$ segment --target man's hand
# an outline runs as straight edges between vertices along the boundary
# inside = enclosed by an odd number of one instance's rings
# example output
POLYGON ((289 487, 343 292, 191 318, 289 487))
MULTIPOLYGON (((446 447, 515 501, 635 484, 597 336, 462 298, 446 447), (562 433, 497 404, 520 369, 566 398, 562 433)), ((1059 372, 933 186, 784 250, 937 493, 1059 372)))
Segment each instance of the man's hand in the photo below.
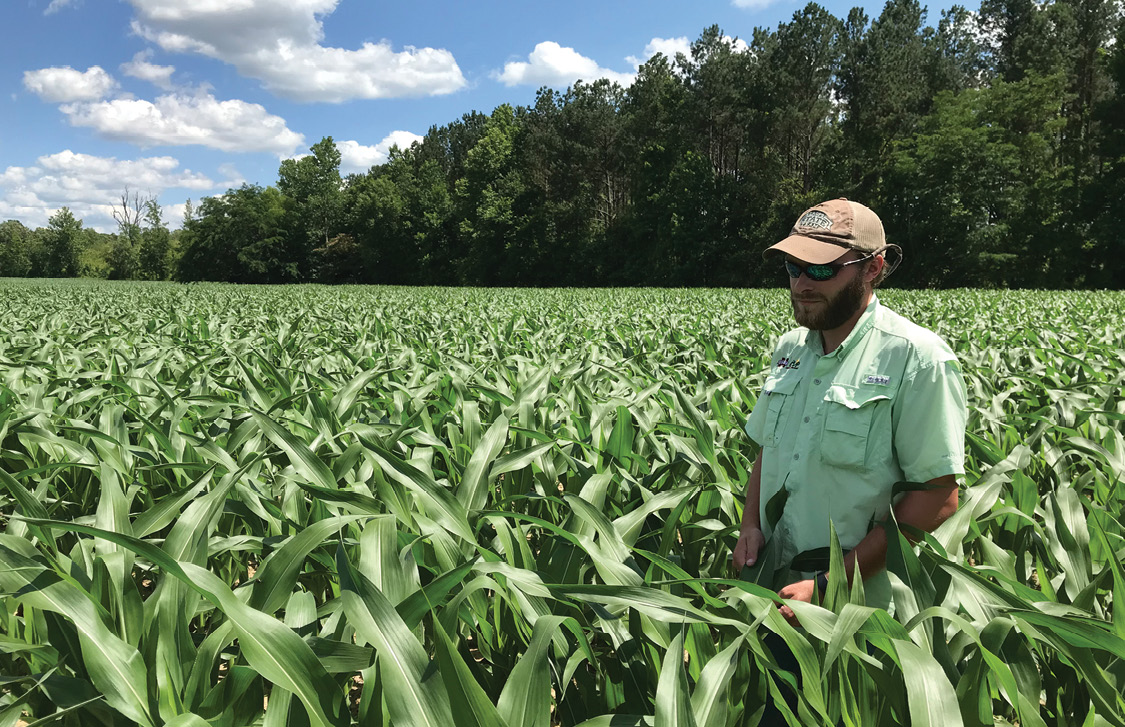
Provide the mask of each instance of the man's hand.
POLYGON ((743 566, 751 566, 755 564, 759 552, 764 543, 764 537, 760 528, 750 527, 740 532, 739 538, 733 552, 733 567, 736 575, 741 573, 743 566))
MULTIPOLYGON (((797 600, 811 603, 813 591, 817 588, 815 579, 809 579, 796 582, 786 586, 777 592, 781 598, 791 600, 797 600)), ((800 623, 792 609, 787 605, 781 605, 779 608, 782 615, 792 626, 799 627, 800 623)))

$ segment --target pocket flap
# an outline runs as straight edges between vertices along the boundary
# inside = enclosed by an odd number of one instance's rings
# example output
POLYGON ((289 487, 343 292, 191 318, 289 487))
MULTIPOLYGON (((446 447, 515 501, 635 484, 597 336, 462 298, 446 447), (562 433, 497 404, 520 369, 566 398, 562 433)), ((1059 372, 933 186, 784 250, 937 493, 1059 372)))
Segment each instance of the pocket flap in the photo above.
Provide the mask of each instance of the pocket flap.
POLYGON ((766 395, 776 394, 787 395, 792 394, 799 382, 800 377, 792 372, 781 374, 775 377, 771 376, 764 382, 763 391, 766 395))
POLYGON ((833 384, 825 393, 824 400, 844 405, 849 409, 858 409, 870 403, 881 400, 888 400, 892 398, 886 389, 874 389, 853 387, 841 384, 833 384))

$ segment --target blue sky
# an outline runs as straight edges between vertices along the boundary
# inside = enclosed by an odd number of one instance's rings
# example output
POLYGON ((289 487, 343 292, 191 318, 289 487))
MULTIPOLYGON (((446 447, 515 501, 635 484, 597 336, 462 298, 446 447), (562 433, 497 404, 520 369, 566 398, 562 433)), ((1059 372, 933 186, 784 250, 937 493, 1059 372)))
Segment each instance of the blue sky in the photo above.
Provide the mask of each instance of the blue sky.
MULTIPOLYGON (((407 145, 433 125, 445 124, 472 110, 489 112, 501 103, 530 104, 541 85, 564 88, 579 78, 612 77, 627 85, 637 65, 658 50, 670 54, 683 49, 709 25, 718 24, 729 37, 750 38, 755 27, 777 27, 803 5, 793 0, 572 0, 561 4, 510 0, 389 2, 364 0, 3 0, 5 43, 0 46, 0 215, 37 228, 65 204, 90 227, 112 232, 111 205, 126 188, 160 200, 169 226, 179 227, 185 200, 216 194, 243 183, 274 184, 280 160, 302 153, 328 134, 341 146, 343 172, 362 171, 384 160, 391 144, 407 145)), ((841 19, 855 3, 827 2, 826 8, 841 19)), ((882 3, 865 4, 869 16, 878 16, 882 3)), ((937 10, 931 6, 930 24, 937 24, 937 10)))

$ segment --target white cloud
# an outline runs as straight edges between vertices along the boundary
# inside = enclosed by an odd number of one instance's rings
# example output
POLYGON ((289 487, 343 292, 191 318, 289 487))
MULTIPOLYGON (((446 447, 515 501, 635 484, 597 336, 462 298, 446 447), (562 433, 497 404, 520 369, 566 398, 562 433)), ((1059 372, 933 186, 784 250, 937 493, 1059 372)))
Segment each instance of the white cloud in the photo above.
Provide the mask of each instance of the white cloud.
MULTIPOLYGON (((492 76, 506 85, 567 86, 580 79, 588 83, 605 77, 624 86, 630 86, 636 78, 634 74, 616 72, 599 66, 596 61, 580 54, 572 48, 562 46, 552 41, 540 42, 525 61, 508 62, 502 71, 493 72, 492 76)), ((654 37, 645 47, 640 57, 631 55, 624 58, 636 69, 659 52, 674 61, 677 54, 682 53, 691 58, 691 44, 686 36, 671 38, 654 37)), ((736 52, 748 51, 748 45, 740 39, 723 36, 723 40, 736 52)))
POLYGON ((183 228, 183 220, 186 209, 186 202, 182 203, 176 203, 162 206, 163 218, 165 225, 172 230, 183 228))
POLYGON ((664 38, 654 37, 646 46, 641 56, 630 56, 625 59, 637 68, 660 52, 671 61, 675 60, 678 52, 690 57, 691 53, 689 39, 685 36, 673 38, 664 38))
POLYGON ((744 53, 750 50, 747 43, 740 38, 733 38, 729 36, 723 36, 723 40, 727 42, 735 53, 744 53))
POLYGON ((50 15, 55 13, 67 6, 73 4, 74 0, 52 0, 44 12, 44 15, 50 15))
POLYGON ((101 66, 92 66, 82 73, 68 66, 47 68, 24 72, 23 82, 25 87, 46 101, 56 103, 99 100, 117 88, 117 83, 101 66))
POLYGON ((288 128, 284 119, 270 114, 260 105, 238 100, 218 100, 208 92, 199 92, 193 95, 176 93, 159 96, 153 101, 131 99, 67 104, 60 107, 72 125, 92 128, 103 138, 132 143, 144 148, 163 145, 200 145, 225 151, 246 152, 270 152, 284 158, 304 144, 304 136, 288 128))
POLYGON ((336 145, 341 155, 341 172, 345 174, 353 172, 365 172, 373 166, 385 163, 389 158, 390 149, 395 146, 404 150, 408 148, 415 142, 421 142, 423 137, 408 131, 397 130, 392 132, 376 145, 372 146, 362 145, 353 140, 337 142, 336 145))
POLYGON ((149 157, 130 160, 92 156, 66 150, 55 154, 39 157, 35 165, 28 167, 10 166, 0 174, 0 219, 14 218, 31 227, 43 226, 59 208, 66 206, 88 226, 104 231, 111 231, 117 227, 112 217, 112 206, 127 187, 143 196, 158 196, 167 189, 210 190, 217 186, 207 176, 179 168, 179 160, 169 156, 149 157))
MULTIPOLYGON (((671 60, 674 60, 677 53, 683 53, 689 60, 692 56, 691 44, 686 36, 676 38, 655 38, 647 45, 641 58, 631 57, 627 60, 638 64, 649 59, 659 51, 671 60)), ((749 51, 749 46, 744 40, 723 34, 719 40, 730 48, 734 53, 744 53, 749 51)))
POLYGON ((614 81, 626 86, 630 85, 635 77, 631 74, 616 72, 599 66, 597 62, 580 54, 572 48, 564 47, 552 41, 538 43, 528 57, 528 61, 507 62, 502 72, 495 72, 492 76, 506 85, 565 86, 581 80, 589 83, 604 78, 614 81))
POLYGON ((175 70, 174 66, 154 64, 148 61, 152 54, 151 49, 136 53, 131 61, 121 64, 120 69, 126 75, 146 81, 164 90, 172 90, 171 77, 175 70))
POLYGON ((739 8, 748 9, 761 9, 776 3, 779 0, 732 0, 732 5, 739 8))
POLYGON ((396 52, 388 41, 369 42, 354 50, 324 46, 321 17, 333 13, 339 0, 200 0, 189 4, 178 0, 129 0, 139 16, 133 23, 133 31, 167 51, 198 53, 232 64, 242 75, 257 79, 271 92, 296 100, 338 102, 359 98, 412 97, 450 93, 467 84, 452 54, 445 49, 406 47, 396 52))

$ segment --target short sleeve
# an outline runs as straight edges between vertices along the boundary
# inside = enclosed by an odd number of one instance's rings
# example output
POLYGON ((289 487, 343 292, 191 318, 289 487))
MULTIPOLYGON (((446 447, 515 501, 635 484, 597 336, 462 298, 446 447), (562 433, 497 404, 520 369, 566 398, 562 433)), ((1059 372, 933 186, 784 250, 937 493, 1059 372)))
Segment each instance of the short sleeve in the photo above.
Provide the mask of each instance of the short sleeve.
POLYGON ((765 433, 766 411, 768 407, 768 396, 760 394, 744 427, 746 433, 752 441, 762 448, 765 437, 765 433))
POLYGON ((963 474, 967 404, 966 387, 957 358, 950 357, 919 368, 900 387, 894 401, 894 450, 905 479, 911 482, 926 482, 941 476, 963 474))

